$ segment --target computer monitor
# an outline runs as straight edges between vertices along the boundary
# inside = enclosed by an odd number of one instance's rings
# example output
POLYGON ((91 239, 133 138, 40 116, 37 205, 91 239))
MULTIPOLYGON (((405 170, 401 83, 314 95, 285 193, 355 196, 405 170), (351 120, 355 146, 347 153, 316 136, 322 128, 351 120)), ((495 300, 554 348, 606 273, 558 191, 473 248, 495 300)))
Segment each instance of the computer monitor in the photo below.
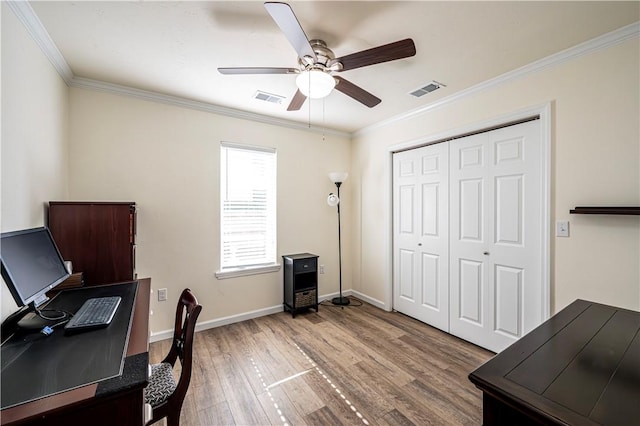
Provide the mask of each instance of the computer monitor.
MULTIPOLYGON (((0 237, 0 250, 1 274, 16 303, 19 307, 29 305, 38 315, 43 317, 37 307, 49 299, 45 294, 69 277, 62 257, 47 227, 40 227, 31 229, 2 233, 0 237)), ((58 320, 59 316, 51 317, 43 316, 47 320, 58 320)))

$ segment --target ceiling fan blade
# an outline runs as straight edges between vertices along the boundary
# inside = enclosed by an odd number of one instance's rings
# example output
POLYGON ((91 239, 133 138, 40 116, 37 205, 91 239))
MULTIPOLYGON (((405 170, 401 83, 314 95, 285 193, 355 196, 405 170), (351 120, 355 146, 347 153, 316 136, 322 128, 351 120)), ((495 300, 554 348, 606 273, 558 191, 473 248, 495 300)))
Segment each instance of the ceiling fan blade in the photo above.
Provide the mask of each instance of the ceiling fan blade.
POLYGON ((225 68, 218 68, 218 71, 222 74, 230 75, 249 74, 291 74, 299 72, 294 68, 284 68, 262 67, 229 67, 225 68))
POLYGON ((307 56, 312 57, 315 63, 317 60, 316 54, 311 46, 307 37, 292 9, 288 4, 279 2, 266 2, 264 5, 266 9, 295 50, 300 58, 307 56))
POLYGON ((306 100, 308 98, 299 90, 297 90, 289 105, 287 109, 287 111, 295 111, 300 110, 300 109, 306 100))
POLYGON ((379 104, 381 100, 372 94, 343 78, 338 76, 334 76, 337 82, 335 89, 349 96, 359 102, 370 108, 371 108, 379 104))
POLYGON ((405 39, 399 41, 380 46, 355 53, 332 60, 329 65, 338 62, 342 63, 342 69, 339 71, 344 71, 366 66, 385 62, 404 58, 414 56, 416 53, 415 45, 412 39, 405 39))

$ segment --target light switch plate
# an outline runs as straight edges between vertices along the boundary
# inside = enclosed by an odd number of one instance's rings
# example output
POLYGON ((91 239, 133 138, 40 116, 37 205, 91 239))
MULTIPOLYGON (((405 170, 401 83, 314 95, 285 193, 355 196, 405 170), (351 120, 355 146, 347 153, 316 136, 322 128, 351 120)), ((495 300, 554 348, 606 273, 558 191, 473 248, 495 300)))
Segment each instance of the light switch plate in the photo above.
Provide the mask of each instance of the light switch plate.
POLYGON ((569 221, 557 221, 556 224, 556 236, 559 237, 569 237, 569 221))
POLYGON ((167 299, 167 288, 160 288, 162 289, 158 289, 158 301, 166 301, 167 299))

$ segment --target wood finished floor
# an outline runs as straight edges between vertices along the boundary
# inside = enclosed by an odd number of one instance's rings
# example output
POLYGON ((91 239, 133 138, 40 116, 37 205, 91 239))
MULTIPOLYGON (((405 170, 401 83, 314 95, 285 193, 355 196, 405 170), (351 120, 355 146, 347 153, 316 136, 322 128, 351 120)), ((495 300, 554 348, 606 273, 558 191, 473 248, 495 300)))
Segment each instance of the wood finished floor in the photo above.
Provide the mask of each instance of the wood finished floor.
MULTIPOLYGON (((470 425, 481 425, 482 407, 481 393, 466 378, 470 372, 491 357, 492 353, 398 313, 390 313, 364 303, 360 306, 338 307, 322 305, 318 313, 312 310, 292 317, 284 312, 196 333, 194 349, 194 367, 191 384, 182 409, 181 425, 470 425)), ((151 363, 158 363, 169 349, 169 340, 150 344, 151 363)), ((361 302, 353 298, 354 305, 361 302)))

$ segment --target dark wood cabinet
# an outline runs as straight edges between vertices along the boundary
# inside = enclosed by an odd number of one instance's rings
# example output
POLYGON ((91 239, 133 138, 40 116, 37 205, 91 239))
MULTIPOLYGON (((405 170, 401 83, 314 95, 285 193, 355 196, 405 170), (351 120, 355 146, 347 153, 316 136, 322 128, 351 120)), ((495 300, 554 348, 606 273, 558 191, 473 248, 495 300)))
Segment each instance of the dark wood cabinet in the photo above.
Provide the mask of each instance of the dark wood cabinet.
POLYGON ((293 318, 298 311, 309 308, 313 308, 318 312, 318 300, 317 285, 318 281, 317 268, 317 262, 318 256, 310 253, 303 253, 282 256, 284 267, 284 310, 291 312, 293 318))
POLYGON ((135 265, 136 204, 132 202, 49 202, 48 225, 55 241, 64 259, 72 261, 73 271, 82 272, 85 285, 94 285, 135 280, 135 265))

